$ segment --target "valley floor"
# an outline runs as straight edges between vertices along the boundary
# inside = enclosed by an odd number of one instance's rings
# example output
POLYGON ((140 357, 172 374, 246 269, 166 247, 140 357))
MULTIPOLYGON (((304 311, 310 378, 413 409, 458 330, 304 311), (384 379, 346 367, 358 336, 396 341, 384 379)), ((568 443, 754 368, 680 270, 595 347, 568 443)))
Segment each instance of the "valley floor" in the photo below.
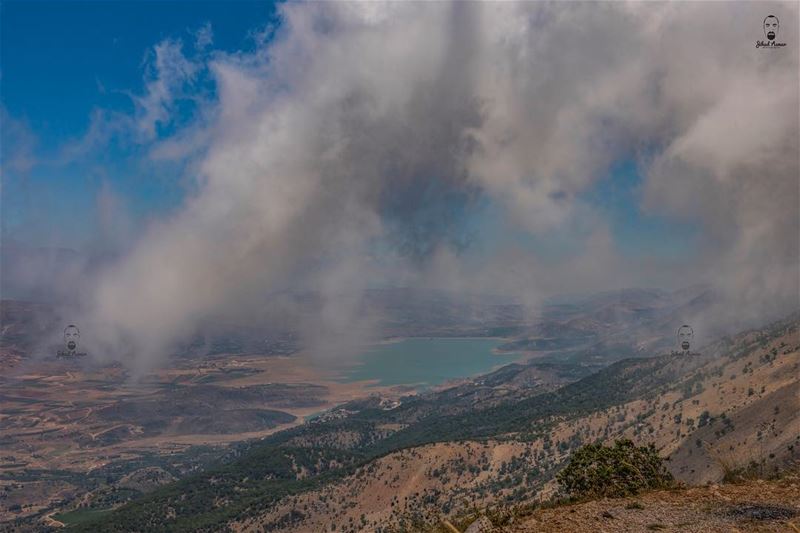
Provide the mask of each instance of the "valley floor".
POLYGON ((663 531, 703 533, 714 532, 800 532, 800 474, 777 481, 752 481, 736 484, 718 484, 674 490, 658 491, 623 499, 605 499, 536 510, 517 524, 506 528, 509 533, 592 532, 636 532, 663 531))

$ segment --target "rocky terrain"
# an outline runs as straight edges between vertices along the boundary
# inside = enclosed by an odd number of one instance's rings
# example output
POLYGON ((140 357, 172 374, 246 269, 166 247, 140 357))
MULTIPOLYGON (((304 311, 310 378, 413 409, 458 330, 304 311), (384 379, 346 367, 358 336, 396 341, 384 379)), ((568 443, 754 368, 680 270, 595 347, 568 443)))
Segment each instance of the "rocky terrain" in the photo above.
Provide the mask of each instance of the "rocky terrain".
MULTIPOLYGON (((707 354, 695 356, 666 356, 640 363, 650 370, 636 399, 578 416, 564 415, 537 420, 544 430, 538 436, 509 431, 500 438, 436 443, 399 450, 362 466, 347 478, 300 496, 287 497, 256 518, 235 522, 235 529, 254 531, 262 529, 296 531, 321 530, 327 522, 347 531, 381 531, 426 529, 445 516, 457 516, 475 507, 506 507, 550 500, 558 490, 551 476, 579 444, 625 437, 641 443, 653 442, 668 460, 668 468, 680 482, 691 485, 717 482, 737 472, 747 471, 752 475, 769 476, 783 472, 800 462, 800 338, 796 319, 765 331, 749 332, 709 347, 707 354)), ((723 530, 739 518, 714 515, 700 523, 723 530)), ((621 384, 639 369, 630 364, 614 378, 621 384)), ((674 526, 682 515, 690 523, 694 512, 688 511, 661 522, 674 526)), ((567 517, 547 531, 573 531, 567 517)), ((776 491, 773 503, 797 490, 796 482, 784 491, 776 491)), ((669 504, 665 504, 660 515, 669 516, 669 504)), ((638 530, 636 521, 627 528, 618 531, 638 530)))
POLYGON ((11 321, 4 330, 3 364, 14 371, 3 374, 3 425, 0 432, 3 466, 0 520, 20 531, 68 525, 90 531, 169 530, 322 531, 401 531, 432 528, 446 518, 456 521, 475 509, 514 508, 549 501, 559 490, 552 478, 579 445, 625 437, 639 443, 654 442, 678 481, 690 484, 713 483, 741 470, 767 477, 783 471, 800 457, 800 340, 797 315, 760 329, 718 338, 689 355, 652 351, 673 341, 652 332, 663 321, 675 320, 677 309, 698 305, 696 294, 676 297, 657 291, 634 291, 596 297, 584 303, 553 303, 548 315, 507 341, 523 345, 531 359, 503 367, 491 373, 420 393, 343 383, 307 365, 302 356, 223 355, 199 358, 179 354, 170 367, 133 381, 120 365, 92 365, 84 361, 40 360, 27 355, 24 331, 37 321, 11 321), (581 327, 580 343, 567 339, 581 327), (303 425, 304 416, 319 415, 303 425))
POLYGON ((518 517, 516 523, 503 527, 493 527, 490 531, 514 533, 543 533, 595 531, 621 532, 674 531, 693 533, 766 532, 792 532, 800 529, 800 479, 796 474, 777 481, 756 480, 735 484, 717 484, 666 491, 657 491, 634 497, 610 500, 600 500, 536 510, 530 516, 518 517))
POLYGON ((634 496, 510 509, 497 508, 489 511, 478 511, 460 519, 443 519, 437 524, 418 530, 433 533, 539 533, 586 532, 633 533, 655 531, 666 531, 695 533, 764 532, 794 532, 800 528, 800 472, 794 470, 785 473, 780 479, 772 480, 759 479, 691 487, 679 486, 672 489, 648 492, 634 496))
POLYGON ((87 530, 116 531, 135 529, 278 531, 424 531, 448 519, 455 522, 476 509, 511 509, 549 502, 559 491, 553 479, 573 450, 584 443, 628 437, 639 443, 654 442, 678 481, 689 484, 713 482, 744 472, 765 477, 786 471, 797 461, 800 442, 800 341, 797 316, 762 329, 745 332, 704 346, 694 355, 670 355, 622 360, 587 376, 559 384, 540 379, 524 380, 526 386, 514 389, 507 384, 526 369, 516 367, 501 369, 502 381, 492 374, 454 388, 401 398, 396 405, 369 399, 349 402, 316 421, 271 436, 246 448, 235 458, 170 485, 87 524, 87 530))

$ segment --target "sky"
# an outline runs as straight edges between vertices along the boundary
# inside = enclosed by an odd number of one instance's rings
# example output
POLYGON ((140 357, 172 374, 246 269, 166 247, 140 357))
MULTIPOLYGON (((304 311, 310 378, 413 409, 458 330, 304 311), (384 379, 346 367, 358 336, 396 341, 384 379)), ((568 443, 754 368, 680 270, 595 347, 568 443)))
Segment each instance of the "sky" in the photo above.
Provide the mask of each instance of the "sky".
MULTIPOLYGON (((8 175, 4 198, 3 236, 29 245, 91 249, 98 238, 96 199, 105 186, 124 198, 133 225, 176 209, 188 191, 181 166, 148 164, 138 144, 111 143, 102 150, 65 160, 63 150, 87 135, 97 112, 135 113, 132 96, 144 93, 148 73, 153 67, 154 46, 165 41, 179 41, 187 53, 198 53, 203 46, 230 53, 252 52, 267 27, 280 24, 273 2, 237 1, 233 3, 209 1, 107 2, 4 1, 0 8, 2 16, 0 93, 6 115, 26 129, 34 145, 36 165, 23 176, 8 175), (198 45, 198 34, 207 31, 212 42, 198 45)), ((599 177, 595 187, 583 193, 588 203, 607 213, 616 247, 626 255, 648 254, 676 256, 693 252, 691 223, 673 223, 638 209, 641 177, 631 153, 620 161, 599 177)), ((511 230, 498 219, 498 206, 484 204, 469 214, 469 232, 454 239, 472 243, 483 253, 511 230)), ((545 242, 517 237, 517 241, 546 253, 557 253, 561 239, 545 242)), ((197 108, 188 98, 177 112, 185 121, 197 108)), ((171 126, 160 125, 156 138, 164 138, 174 131, 171 126)), ((211 83, 208 98, 215 98, 215 86, 211 83)))
POLYGON ((2 120, 2 222, 4 291, 46 287, 85 322, 103 331, 104 352, 149 362, 214 314, 247 316, 289 289, 320 293, 323 303, 305 330, 333 333, 358 329, 357 302, 351 295, 373 286, 429 287, 466 293, 499 294, 533 307, 552 294, 599 291, 632 286, 679 288, 702 283, 720 296, 715 320, 780 313, 798 306, 799 193, 797 3, 692 2, 522 3, 408 2, 7 2, 0 3, 0 93, 2 120), (786 47, 757 48, 767 13, 782 20, 778 38, 786 47), (19 252, 33 248, 71 250, 70 254, 19 252))
MULTIPOLYGON (((95 200, 106 185, 123 197, 136 220, 165 213, 180 203, 185 191, 179 168, 153 166, 144 161, 141 145, 117 142, 77 157, 64 157, 64 151, 88 135, 94 114, 100 112, 135 113, 132 97, 146 91, 146 79, 154 64, 154 47, 167 39, 181 42, 188 51, 197 52, 198 38, 206 29, 215 49, 233 52, 253 50, 258 34, 274 22, 275 10, 272 3, 240 1, 234 3, 162 1, 154 2, 94 1, 85 2, 12 1, 0 3, 0 87, 4 116, 18 124, 28 138, 26 143, 37 164, 23 173, 6 171, 3 205, 3 236, 31 245, 91 249, 98 237, 95 200)), ((3 159, 13 157, 18 128, 5 128, 3 159)), ((188 101, 182 111, 188 115, 194 110, 188 101)), ((170 131, 166 127, 157 136, 165 136, 170 131)))

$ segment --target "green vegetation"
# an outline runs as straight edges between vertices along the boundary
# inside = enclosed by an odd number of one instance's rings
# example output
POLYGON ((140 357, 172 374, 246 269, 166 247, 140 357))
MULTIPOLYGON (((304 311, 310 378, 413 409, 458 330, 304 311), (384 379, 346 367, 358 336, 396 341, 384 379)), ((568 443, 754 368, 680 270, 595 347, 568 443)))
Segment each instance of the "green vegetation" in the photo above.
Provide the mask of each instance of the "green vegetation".
MULTIPOLYGON (((177 531, 222 530, 230 520, 259 516, 279 500, 333 483, 357 472, 368 472, 372 461, 387 454, 435 442, 478 441, 491 438, 542 442, 542 450, 510 459, 492 479, 476 489, 477 494, 504 492, 501 503, 507 505, 524 501, 536 487, 554 475, 566 454, 573 453, 572 461, 557 477, 567 493, 573 497, 625 495, 669 485, 671 480, 653 446, 637 447, 627 440, 608 447, 581 444, 610 436, 609 429, 579 433, 567 439, 553 440, 547 434, 551 427, 603 409, 615 409, 617 429, 639 424, 658 407, 654 402, 647 412, 631 416, 619 406, 635 399, 655 399, 663 392, 672 391, 696 394, 701 381, 692 378, 704 360, 679 356, 667 356, 648 359, 625 359, 556 390, 533 389, 498 401, 485 401, 466 387, 404 397, 400 406, 386 411, 373 400, 361 399, 327 412, 306 424, 277 433, 259 441, 237 446, 215 467, 189 476, 147 494, 90 523, 82 524, 75 529, 89 531, 177 531)), ((420 510, 420 516, 409 516, 409 526, 428 519, 422 512, 432 507, 447 514, 456 500, 432 491, 411 496, 407 507, 420 510)), ((455 461, 446 467, 436 467, 436 476, 448 479, 468 471, 474 475, 486 464, 455 461)), ((515 364, 486 378, 487 384, 496 378, 500 384, 518 374, 521 366, 515 364)), ((664 414, 663 424, 674 422, 679 432, 689 425, 689 418, 664 414)), ((715 417, 705 410, 692 423, 700 427, 713 425, 715 417)), ((717 431, 726 432, 733 428, 730 419, 720 412, 717 431)), ((304 508, 274 520, 290 522, 300 521, 304 508)), ((357 523, 348 530, 357 531, 357 523)), ((669 410, 668 402, 660 408, 669 410)))
POLYGON ((356 454, 330 449, 284 447, 280 448, 256 447, 239 459, 158 489, 104 517, 101 523, 88 517, 77 526, 77 531, 194 531, 217 528, 235 517, 253 516, 282 497, 306 491, 338 478, 343 471, 342 466, 354 464, 360 457, 356 454), (304 479, 298 475, 302 470, 310 477, 304 479))
POLYGON ((614 446, 605 446, 598 444, 586 445, 574 452, 567 467, 557 474, 557 479, 565 493, 573 498, 621 497, 637 494, 641 491, 667 487, 672 484, 673 478, 667 470, 653 445, 636 447, 632 441, 624 439, 615 441, 614 446))
MULTIPOLYGON (((252 445, 221 466, 188 477, 158 489, 94 521, 82 525, 77 529, 88 531, 126 531, 132 529, 152 531, 190 531, 218 529, 232 519, 258 515, 281 498, 314 489, 353 473, 361 466, 385 454, 434 442, 476 440, 510 434, 531 440, 541 439, 554 418, 571 419, 667 387, 681 369, 673 365, 681 359, 668 357, 655 359, 632 359, 621 361, 583 379, 554 391, 479 409, 473 404, 464 411, 447 414, 441 413, 441 401, 438 395, 407 397, 399 408, 388 411, 355 403, 344 406, 353 411, 346 418, 315 422, 281 432, 252 445), (392 422, 404 425, 404 429, 388 434, 377 431, 377 426, 392 422), (346 444, 337 439, 341 435, 347 435, 346 444)), ((507 473, 496 482, 506 488, 521 483, 521 477, 507 473)), ((543 477, 549 477, 558 465, 544 459, 540 464, 543 477)), ((580 441, 553 443, 563 452, 577 448, 580 441)))
POLYGON ((96 509, 80 508, 75 510, 54 515, 53 519, 63 523, 68 527, 80 525, 84 523, 89 522, 111 511, 111 509, 96 509))

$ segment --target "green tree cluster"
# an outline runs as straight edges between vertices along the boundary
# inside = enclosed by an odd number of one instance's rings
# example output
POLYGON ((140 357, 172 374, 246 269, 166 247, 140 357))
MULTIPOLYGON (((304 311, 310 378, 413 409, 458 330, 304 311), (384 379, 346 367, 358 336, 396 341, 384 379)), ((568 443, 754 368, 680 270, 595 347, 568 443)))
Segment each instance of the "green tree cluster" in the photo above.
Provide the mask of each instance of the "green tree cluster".
POLYGON ((564 493, 573 498, 622 497, 637 494, 641 491, 669 487, 673 482, 673 478, 664 465, 663 461, 652 444, 637 447, 631 440, 616 440, 612 447, 599 444, 584 445, 573 453, 567 466, 556 475, 564 493))

